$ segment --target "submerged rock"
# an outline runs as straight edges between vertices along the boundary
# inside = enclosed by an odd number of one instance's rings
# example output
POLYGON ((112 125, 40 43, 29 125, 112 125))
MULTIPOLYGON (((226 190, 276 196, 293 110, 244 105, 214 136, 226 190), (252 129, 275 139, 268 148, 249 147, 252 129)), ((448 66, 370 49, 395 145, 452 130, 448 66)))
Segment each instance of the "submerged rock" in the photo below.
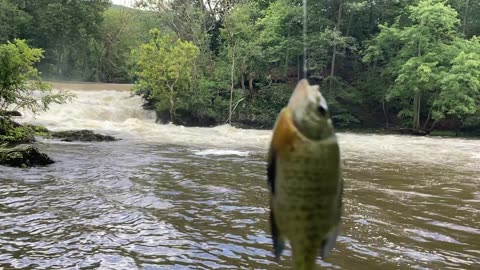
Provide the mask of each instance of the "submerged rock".
POLYGON ((77 141, 88 142, 95 141, 93 142, 110 141, 116 141, 117 139, 111 136, 94 133, 93 131, 87 130, 79 130, 77 131, 67 131, 51 132, 51 137, 55 138, 59 138, 63 141, 70 142, 77 141))
POLYGON ((41 153, 37 148, 30 145, 21 145, 11 148, 0 148, 0 164, 15 167, 23 167, 42 166, 49 165, 55 162, 45 154, 41 153))

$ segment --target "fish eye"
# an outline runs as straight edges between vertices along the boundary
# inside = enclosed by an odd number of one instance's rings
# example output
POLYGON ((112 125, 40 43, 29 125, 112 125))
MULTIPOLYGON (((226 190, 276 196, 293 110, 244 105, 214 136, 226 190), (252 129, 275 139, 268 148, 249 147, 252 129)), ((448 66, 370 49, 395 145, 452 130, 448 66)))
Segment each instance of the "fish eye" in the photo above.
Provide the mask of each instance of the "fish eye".
POLYGON ((327 110, 323 107, 325 106, 319 105, 317 108, 318 112, 323 116, 326 116, 327 112, 327 110))

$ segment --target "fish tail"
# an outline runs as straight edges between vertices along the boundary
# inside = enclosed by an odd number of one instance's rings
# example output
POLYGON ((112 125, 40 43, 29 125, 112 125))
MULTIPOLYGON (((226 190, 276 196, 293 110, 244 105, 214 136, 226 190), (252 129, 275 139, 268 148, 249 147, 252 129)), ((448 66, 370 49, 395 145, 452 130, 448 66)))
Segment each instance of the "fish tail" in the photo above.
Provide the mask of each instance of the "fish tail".
POLYGON ((299 260, 297 260, 295 261, 295 265, 294 269, 297 270, 313 270, 316 268, 316 264, 315 257, 312 258, 299 260))
POLYGON ((308 249, 304 248, 300 250, 296 247, 292 246, 292 249, 294 261, 294 269, 297 270, 314 270, 316 267, 316 261, 317 253, 315 249, 308 249))

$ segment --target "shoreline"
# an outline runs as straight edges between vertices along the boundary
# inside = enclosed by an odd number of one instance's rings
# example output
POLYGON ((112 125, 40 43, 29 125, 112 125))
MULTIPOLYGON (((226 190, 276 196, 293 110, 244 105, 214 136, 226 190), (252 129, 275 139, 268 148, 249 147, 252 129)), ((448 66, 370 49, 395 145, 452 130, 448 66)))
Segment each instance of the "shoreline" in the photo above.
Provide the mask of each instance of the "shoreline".
POLYGON ((90 82, 70 81, 49 81, 47 80, 43 82, 50 84, 53 89, 63 90, 82 91, 95 91, 108 90, 124 92, 131 91, 134 84, 107 83, 90 82))
MULTIPOLYGON (((61 81, 47 80, 43 82, 50 84, 55 89, 61 90, 84 91, 103 91, 101 90, 124 92, 130 92, 134 84, 109 83, 95 82, 69 81, 61 81)), ((386 130, 380 127, 376 128, 365 128, 353 127, 349 128, 341 127, 337 127, 336 130, 338 132, 366 134, 387 135, 399 135, 414 136, 416 135, 402 134, 393 130, 386 130)), ((428 137, 460 138, 473 139, 480 139, 480 135, 476 132, 469 132, 461 131, 455 134, 455 131, 445 130, 434 130, 431 134, 425 135, 428 137)), ((231 125, 234 127, 244 129, 271 130, 271 128, 263 128, 236 123, 231 125)))

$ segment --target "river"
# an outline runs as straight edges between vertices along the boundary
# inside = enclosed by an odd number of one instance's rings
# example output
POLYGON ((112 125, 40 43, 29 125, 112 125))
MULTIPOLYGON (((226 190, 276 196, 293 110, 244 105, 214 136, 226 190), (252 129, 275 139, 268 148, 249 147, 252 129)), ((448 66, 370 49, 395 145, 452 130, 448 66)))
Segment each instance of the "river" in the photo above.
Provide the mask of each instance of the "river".
MULTIPOLYGON (((53 130, 78 129, 86 128, 118 137, 121 141, 100 143, 68 143, 55 140, 40 140, 36 145, 58 162, 50 166, 27 169, 0 167, 0 268, 9 269, 288 269, 290 264, 289 249, 278 264, 273 257, 268 221, 268 192, 266 188, 265 161, 271 131, 237 129, 226 125, 213 128, 193 128, 155 124, 154 113, 142 110, 140 97, 130 97, 129 92, 115 91, 114 86, 104 85, 105 90, 74 91, 78 98, 70 104, 52 106, 50 111, 34 117, 26 115, 18 121, 44 125, 53 130)), ((337 246, 325 262, 318 263, 328 269, 480 269, 480 140, 339 133, 344 170, 345 188, 343 224, 337 246)))

